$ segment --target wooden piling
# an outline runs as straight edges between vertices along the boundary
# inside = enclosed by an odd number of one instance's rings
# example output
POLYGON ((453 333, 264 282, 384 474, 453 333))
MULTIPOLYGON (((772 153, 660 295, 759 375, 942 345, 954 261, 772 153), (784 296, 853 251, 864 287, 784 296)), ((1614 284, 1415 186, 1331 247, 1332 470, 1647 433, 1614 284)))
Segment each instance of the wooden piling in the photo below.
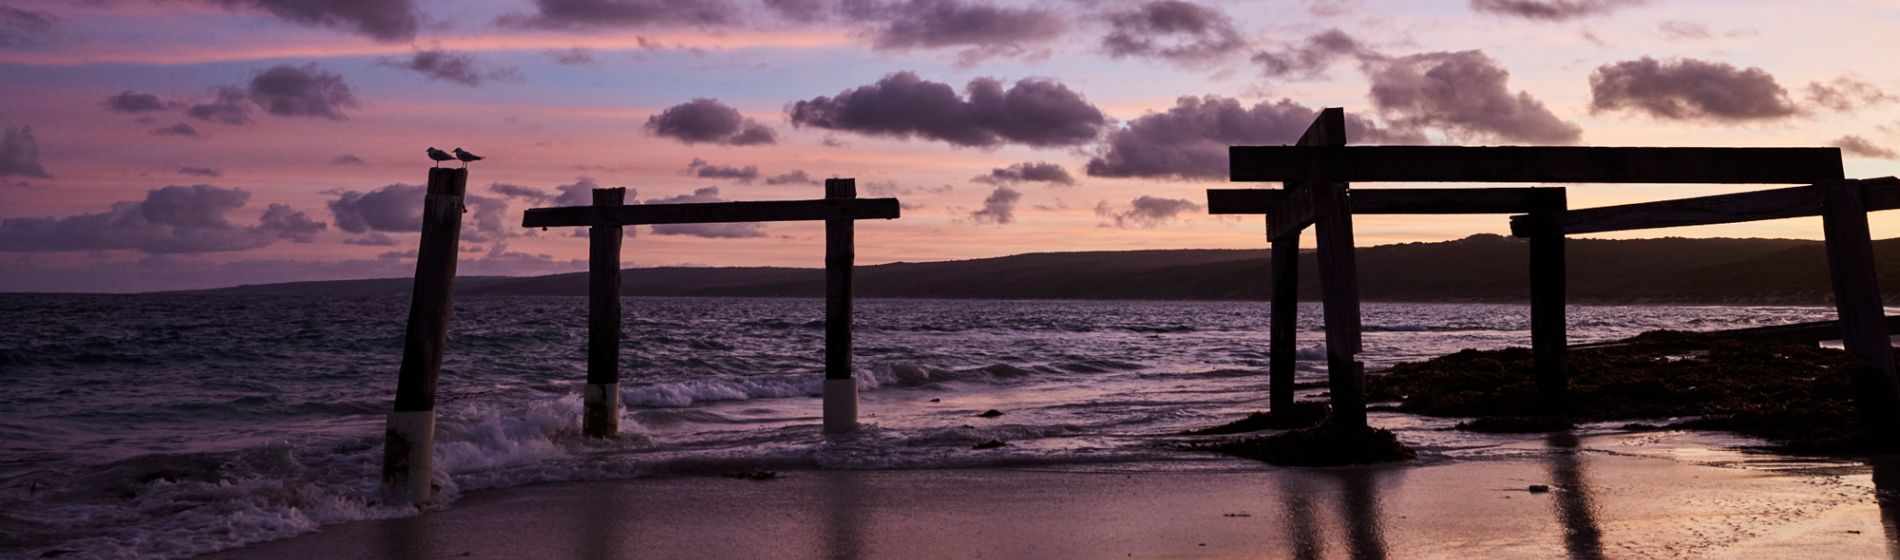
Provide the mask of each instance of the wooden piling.
POLYGON ((467 169, 430 168, 412 295, 392 414, 387 417, 385 449, 382 472, 383 489, 387 503, 425 503, 433 498, 432 465, 436 391, 451 308, 451 291, 456 269, 459 234, 467 174, 467 169))
MULTIPOLYGON (((1323 177, 1305 182, 1301 187, 1310 194, 1313 221, 1316 237, 1326 339, 1330 398, 1332 405, 1332 424, 1348 428, 1366 427, 1363 366, 1355 358, 1361 347, 1360 307, 1351 210, 1346 183, 1323 177)), ((1324 109, 1298 142, 1300 146, 1345 146, 1347 141, 1342 108, 1324 109)))
MULTIPOLYGON (((619 354, 622 315, 620 258, 623 230, 621 225, 597 223, 589 228, 589 305, 587 379, 584 395, 583 432, 587 436, 601 438, 614 436, 618 431, 620 411, 619 402, 619 354)), ((594 205, 598 207, 617 207, 623 205, 626 192, 624 188, 592 190, 594 205)))
POLYGON ((1529 222, 1537 224, 1529 237, 1529 253, 1531 304, 1530 312, 1533 358, 1539 409, 1552 414, 1566 413, 1568 381, 1565 360, 1567 344, 1565 235, 1553 224, 1552 216, 1567 210, 1566 191, 1562 188, 1536 189, 1535 208, 1529 215, 1529 222))
POLYGON ((1299 231, 1295 232, 1278 239, 1271 239, 1270 288, 1272 292, 1270 307, 1269 389, 1270 411, 1288 411, 1294 402, 1297 347, 1299 231))
MULTIPOLYGON (((825 220, 826 250, 825 380, 823 387, 823 430, 831 435, 857 431, 858 393, 852 370, 852 280, 854 261, 854 220, 846 218, 825 220)), ((855 179, 835 178, 825 181, 826 202, 856 199, 855 179)))
POLYGON ((1867 432, 1886 438, 1900 437, 1900 382, 1896 378, 1890 334, 1884 312, 1884 303, 1877 284, 1877 275, 1862 190, 1854 184, 1831 184, 1823 192, 1823 228, 1835 303, 1845 351, 1859 358, 1860 365, 1851 374, 1857 407, 1867 432))

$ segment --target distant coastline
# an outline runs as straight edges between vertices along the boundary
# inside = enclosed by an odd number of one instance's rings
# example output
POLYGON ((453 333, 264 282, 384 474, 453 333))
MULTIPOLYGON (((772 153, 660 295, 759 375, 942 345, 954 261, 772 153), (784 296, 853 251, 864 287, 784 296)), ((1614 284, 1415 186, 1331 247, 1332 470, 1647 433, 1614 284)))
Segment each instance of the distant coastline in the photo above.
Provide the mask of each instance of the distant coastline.
MULTIPOLYGON (((1264 300, 1268 293, 1268 259, 1265 250, 1151 250, 1147 251, 1039 253, 971 260, 859 266, 855 293, 862 298, 941 299, 1152 300, 1264 300)), ((1571 239, 1567 244, 1570 302, 1581 304, 1753 305, 1822 305, 1830 302, 1828 269, 1822 242, 1809 240, 1663 238, 1632 240, 1571 239)), ((1528 298, 1527 253, 1522 240, 1492 235, 1479 235, 1452 241, 1363 247, 1357 252, 1362 294, 1367 301, 1406 302, 1522 302, 1528 298)), ((630 296, 675 297, 822 297, 823 275, 821 269, 766 267, 664 267, 631 269, 623 276, 623 293, 630 296)), ((367 296, 408 294, 408 278, 277 283, 164 293, 228 295, 367 296)), ((464 277, 457 280, 458 296, 573 296, 586 294, 585 272, 529 277, 464 277)), ((1900 238, 1874 242, 1889 303, 1900 299, 1900 238)), ((1319 295, 1313 254, 1302 254, 1302 299, 1317 299, 1319 295)))

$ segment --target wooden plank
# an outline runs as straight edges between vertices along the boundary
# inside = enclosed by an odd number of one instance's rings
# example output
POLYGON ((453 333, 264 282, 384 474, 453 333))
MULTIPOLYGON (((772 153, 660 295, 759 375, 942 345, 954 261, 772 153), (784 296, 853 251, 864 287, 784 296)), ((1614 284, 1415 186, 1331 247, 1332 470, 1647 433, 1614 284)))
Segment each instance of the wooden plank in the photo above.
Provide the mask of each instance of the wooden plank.
POLYGON ((1284 195, 1279 202, 1267 210, 1267 228, 1269 240, 1296 235, 1305 228, 1313 224, 1317 213, 1314 189, 1306 186, 1298 186, 1279 191, 1284 195))
POLYGON ((433 498, 432 461, 437 386, 451 310, 451 297, 457 264, 459 234, 467 174, 467 169, 432 168, 429 173, 410 309, 407 320, 401 364, 398 371, 393 412, 388 416, 381 479, 385 498, 396 503, 423 503, 433 498))
MULTIPOLYGON (((1352 214, 1517 214, 1530 212, 1536 208, 1536 188, 1434 188, 1430 189, 1350 189, 1348 196, 1352 214)), ((1289 196, 1289 191, 1281 189, 1207 189, 1209 214, 1218 215, 1266 215, 1274 206, 1289 196)))
MULTIPOLYGON (((853 334, 853 306, 852 296, 855 249, 855 222, 851 219, 829 219, 825 221, 826 241, 825 266, 826 279, 825 352, 825 379, 823 428, 826 433, 847 433, 857 430, 857 397, 852 364, 853 334)), ((827 200, 845 201, 856 197, 855 179, 827 179, 824 186, 827 200)))
MULTIPOLYGON (((587 386, 584 392, 583 434, 592 437, 609 437, 618 433, 619 408, 618 393, 622 317, 620 256, 623 238, 623 226, 598 224, 589 227, 589 297, 587 363, 587 386)), ((626 188, 593 189, 593 203, 600 208, 616 207, 624 204, 626 188)))
POLYGON ((1859 358, 1860 364, 1850 373, 1857 406, 1866 430, 1889 438, 1900 435, 1900 379, 1896 378, 1891 341, 1878 282, 1870 233, 1861 189, 1844 183, 1823 186, 1823 227, 1832 287, 1845 351, 1859 358))
POLYGON ((895 219, 900 217, 899 201, 894 198, 865 199, 761 201, 635 205, 598 208, 590 206, 543 208, 528 209, 524 214, 523 227, 551 227, 590 226, 600 223, 615 225, 797 221, 847 219, 895 219))
POLYGON ((1270 282, 1271 298, 1270 304, 1269 383, 1270 411, 1287 411, 1294 403, 1297 354, 1298 282, 1300 232, 1296 231, 1287 236, 1271 240, 1270 282))
POLYGON ((1325 147, 1301 146, 1230 146, 1232 181, 1286 182, 1318 179, 1353 182, 1483 182, 1804 184, 1844 179, 1839 148, 1712 148, 1634 147, 1536 147, 1378 146, 1325 147))
MULTIPOLYGON (((1348 428, 1366 427, 1363 368, 1354 358, 1361 349, 1359 297, 1348 185, 1338 177, 1318 176, 1295 179, 1301 183, 1287 186, 1294 192, 1269 215, 1269 227, 1278 237, 1283 226, 1298 232, 1291 222, 1279 222, 1289 216, 1302 220, 1309 216, 1315 228, 1326 338, 1329 386, 1333 424, 1348 428), (1297 200, 1309 200, 1303 207, 1297 200)), ((1329 108, 1322 111, 1299 141, 1306 146, 1342 146, 1347 142, 1343 109, 1329 108)))
MULTIPOLYGON (((1872 203, 1865 206, 1868 211, 1900 209, 1900 179, 1886 177, 1877 179, 1833 181, 1814 185, 1573 210, 1549 215, 1550 225, 1565 235, 1720 224, 1815 216, 1822 215, 1824 190, 1834 185, 1863 190, 1866 199, 1872 203)), ((1512 217, 1513 234, 1521 237, 1528 236, 1534 228, 1530 216, 1512 217)))
MULTIPOLYGON (((1568 376, 1565 364, 1567 341, 1565 238, 1563 234, 1546 229, 1530 237, 1529 250, 1531 305, 1530 312, 1534 371, 1536 376, 1537 396, 1540 409, 1551 414, 1561 414, 1567 411, 1568 376)), ((1536 189, 1537 207, 1531 214, 1548 223, 1548 216, 1562 212, 1567 205, 1565 190, 1560 188, 1536 189)))

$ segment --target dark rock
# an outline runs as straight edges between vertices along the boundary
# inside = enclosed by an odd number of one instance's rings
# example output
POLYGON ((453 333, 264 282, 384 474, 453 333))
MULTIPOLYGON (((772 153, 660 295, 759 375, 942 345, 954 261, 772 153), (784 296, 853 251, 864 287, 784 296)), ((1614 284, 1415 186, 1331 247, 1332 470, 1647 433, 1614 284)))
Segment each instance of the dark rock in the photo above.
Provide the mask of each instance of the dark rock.
POLYGON ((976 415, 977 417, 988 418, 996 418, 1004 415, 1004 413, 995 409, 991 409, 976 415))
POLYGON ((1548 493, 1551 489, 1548 485, 1538 484, 1528 485, 1527 490, 1531 493, 1548 493))
POLYGON ((1183 447, 1190 450, 1212 451, 1284 466, 1337 466, 1405 461, 1415 458, 1415 452, 1401 443, 1390 431, 1373 428, 1346 428, 1326 423, 1320 426, 1289 431, 1278 434, 1215 442, 1189 444, 1183 447))
POLYGON ((972 449, 976 450, 997 449, 1008 445, 1008 443, 1001 440, 994 439, 984 442, 978 443, 972 446, 972 449))
POLYGON ((1222 435, 1244 433, 1273 429, 1292 429, 1316 426, 1325 420, 1330 412, 1330 408, 1326 403, 1314 401, 1300 401, 1285 410, 1272 410, 1265 412, 1255 412, 1240 420, 1212 427, 1185 431, 1181 435, 1222 435))
POLYGON ((758 481, 767 481, 776 479, 779 474, 774 471, 759 469, 754 470, 734 472, 722 475, 729 478, 758 481))

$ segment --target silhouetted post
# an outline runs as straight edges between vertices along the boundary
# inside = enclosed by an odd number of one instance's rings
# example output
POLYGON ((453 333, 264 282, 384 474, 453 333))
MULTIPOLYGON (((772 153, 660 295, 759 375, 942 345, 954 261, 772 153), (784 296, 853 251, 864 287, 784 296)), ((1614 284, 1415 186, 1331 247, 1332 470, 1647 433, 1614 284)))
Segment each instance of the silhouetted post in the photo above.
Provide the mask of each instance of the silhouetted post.
MULTIPOLYGON (((846 218, 825 220, 826 242, 826 296, 825 379, 823 387, 823 430, 827 433, 849 433, 857 430, 858 394, 852 371, 852 277, 854 262, 854 220, 846 218)), ((825 183, 826 200, 856 199, 855 179, 827 179, 825 183)))
POLYGON ((432 499, 432 459, 435 424, 435 398, 451 306, 451 292, 456 269, 459 232, 467 174, 466 169, 432 168, 429 174, 413 289, 393 411, 387 418, 382 480, 386 500, 392 503, 423 503, 432 499))
POLYGON ((1866 429, 1871 433, 1886 437, 1900 435, 1900 384, 1896 379, 1890 336, 1879 289, 1864 199, 1857 183, 1834 183, 1823 188, 1823 228, 1834 297, 1845 350, 1860 359, 1861 365, 1853 370, 1852 379, 1857 405, 1866 429))
POLYGON ((1299 232, 1295 231, 1279 239, 1270 239, 1271 253, 1271 278, 1269 378, 1270 411, 1289 411, 1294 402, 1297 345, 1299 232))
MULTIPOLYGON (((589 304, 587 382, 584 393, 583 434, 593 437, 610 437, 618 433, 619 415, 619 353, 622 312, 620 258, 623 229, 620 225, 597 224, 589 228, 589 304)), ((592 190, 594 206, 623 206, 626 188, 592 190)))
MULTIPOLYGON (((1311 190, 1323 303, 1333 424, 1349 428, 1366 427, 1363 368, 1354 358, 1361 349, 1360 309, 1350 203, 1347 198, 1348 186, 1343 182, 1320 180, 1306 183, 1304 188, 1311 190)), ((1343 109, 1329 108, 1323 111, 1299 141, 1301 146, 1344 146, 1346 142, 1343 109)))
POLYGON ((1529 239, 1529 253, 1531 304, 1530 312, 1533 358, 1539 408, 1551 414, 1567 414, 1566 398, 1568 383, 1565 359, 1567 341, 1565 236, 1553 223, 1552 216, 1567 209, 1566 191, 1561 188, 1535 189, 1534 208, 1529 214, 1531 220, 1537 224, 1529 239))

